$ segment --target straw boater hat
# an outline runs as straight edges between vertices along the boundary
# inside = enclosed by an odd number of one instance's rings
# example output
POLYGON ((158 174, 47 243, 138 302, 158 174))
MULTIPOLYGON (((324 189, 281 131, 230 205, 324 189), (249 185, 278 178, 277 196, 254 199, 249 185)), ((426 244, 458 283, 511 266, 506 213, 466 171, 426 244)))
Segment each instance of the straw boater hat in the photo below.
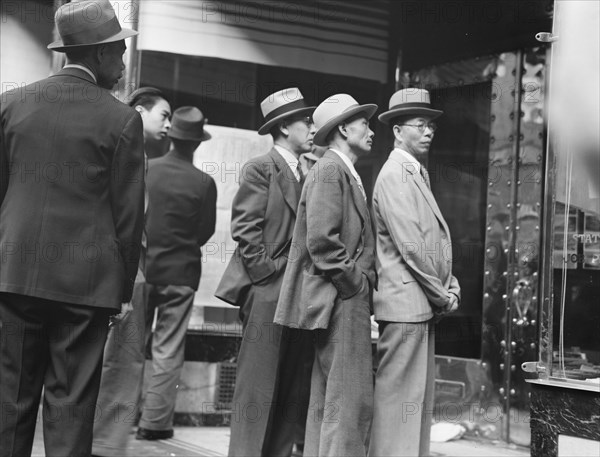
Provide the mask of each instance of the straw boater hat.
POLYGON ((204 131, 204 127, 206 120, 203 114, 198 108, 191 106, 185 106, 179 108, 174 111, 171 122, 171 126, 167 134, 169 137, 181 140, 192 141, 206 141, 212 138, 208 132, 204 131))
POLYGON ((425 116, 432 119, 436 118, 443 114, 443 111, 431 109, 430 96, 428 90, 413 88, 406 88, 398 91, 391 96, 389 103, 389 110, 378 116, 378 119, 387 126, 391 120, 399 116, 407 115, 420 116, 425 116))
POLYGON ((261 102, 261 109, 264 119, 264 124, 259 128, 258 132, 261 136, 268 134, 273 126, 289 116, 303 114, 310 115, 314 110, 316 106, 307 106, 305 101, 301 93, 298 88, 288 88, 274 93, 270 95, 261 102))
POLYGON ((338 125, 346 120, 359 113, 364 112, 365 116, 370 119, 378 108, 376 104, 368 104, 360 105, 354 98, 347 94, 336 94, 325 99, 316 109, 313 114, 313 120, 317 129, 313 141, 317 146, 326 146, 325 141, 331 130, 338 125))
POLYGON ((137 35, 137 31, 121 28, 113 8, 108 0, 81 0, 64 4, 56 11, 55 20, 60 39, 48 45, 48 49, 59 52, 64 52, 72 48, 115 42, 137 35))

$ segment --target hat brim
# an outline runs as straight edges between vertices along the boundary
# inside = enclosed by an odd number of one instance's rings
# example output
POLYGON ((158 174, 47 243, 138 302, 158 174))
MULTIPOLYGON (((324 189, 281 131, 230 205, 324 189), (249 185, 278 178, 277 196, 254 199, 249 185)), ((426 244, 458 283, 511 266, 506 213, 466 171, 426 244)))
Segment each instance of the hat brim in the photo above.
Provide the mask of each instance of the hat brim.
POLYGON ((423 108, 408 107, 404 108, 398 108, 387 111, 383 113, 378 116, 379 121, 389 126, 389 122, 393 119, 400 116, 410 115, 419 116, 426 116, 434 119, 442 115, 443 111, 427 108, 423 108))
POLYGON ((264 124, 258 129, 258 135, 264 135, 268 134, 273 126, 280 122, 284 119, 293 115, 296 115, 304 113, 312 113, 316 108, 316 106, 312 106, 308 107, 305 107, 289 111, 275 117, 264 124))
POLYGON ((188 141, 200 141, 202 142, 210 140, 212 137, 208 132, 204 131, 202 136, 190 136, 189 133, 185 133, 170 129, 167 134, 168 137, 181 140, 188 141))
POLYGON ((48 45, 47 48, 53 51, 58 52, 66 52, 67 50, 77 48, 102 44, 106 44, 118 41, 134 36, 138 35, 138 31, 131 29, 124 28, 119 33, 104 40, 98 42, 88 43, 84 43, 72 45, 64 45, 62 38, 48 45))
POLYGON ((374 104, 366 104, 364 105, 359 105, 340 114, 330 120, 318 129, 313 139, 313 143, 318 146, 327 146, 325 141, 330 132, 333 128, 347 119, 361 112, 365 112, 367 119, 370 119, 375 113, 378 108, 378 106, 374 104))

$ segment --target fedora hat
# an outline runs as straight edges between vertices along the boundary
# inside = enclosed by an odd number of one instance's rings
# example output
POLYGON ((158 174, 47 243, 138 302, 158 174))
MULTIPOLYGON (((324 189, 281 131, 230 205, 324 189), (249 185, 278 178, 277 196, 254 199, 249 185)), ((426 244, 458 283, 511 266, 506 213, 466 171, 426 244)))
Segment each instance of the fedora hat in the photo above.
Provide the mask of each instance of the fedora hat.
POLYGON ((212 138, 208 132, 204 131, 204 127, 206 120, 203 114, 198 108, 191 106, 185 106, 179 108, 174 111, 171 122, 171 126, 167 134, 169 137, 181 140, 192 141, 206 141, 212 138))
POLYGON ((60 39, 48 45, 48 49, 59 52, 64 52, 72 48, 115 42, 139 34, 134 30, 121 28, 113 8, 108 0, 81 0, 64 4, 56 11, 55 20, 60 39))
POLYGON ((259 128, 258 132, 261 136, 268 134, 273 126, 287 117, 294 115, 305 114, 310 115, 314 110, 316 106, 307 106, 305 101, 301 93, 298 88, 288 88, 274 93, 270 95, 261 102, 261 109, 264 119, 264 124, 259 128))
POLYGON ((328 135, 332 129, 347 119, 359 113, 364 112, 367 118, 370 119, 378 108, 377 104, 369 104, 359 105, 357 101, 351 96, 347 94, 337 94, 329 97, 322 102, 315 110, 313 114, 313 120, 317 129, 313 141, 317 146, 326 146, 325 141, 328 135))
POLYGON ((443 114, 443 111, 437 110, 431 108, 430 97, 429 93, 426 89, 409 88, 402 89, 394 93, 390 99, 389 104, 389 110, 379 115, 378 118, 384 124, 389 125, 390 120, 402 115, 426 116, 432 119, 436 118, 443 114))

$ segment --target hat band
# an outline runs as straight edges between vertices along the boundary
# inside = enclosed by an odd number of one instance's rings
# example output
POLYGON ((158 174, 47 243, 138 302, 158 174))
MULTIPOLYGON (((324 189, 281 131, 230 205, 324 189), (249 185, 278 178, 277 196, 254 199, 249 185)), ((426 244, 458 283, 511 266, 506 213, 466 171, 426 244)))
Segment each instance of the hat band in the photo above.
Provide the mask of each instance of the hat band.
POLYGON ((402 103, 389 108, 390 112, 392 110, 403 108, 426 108, 431 109, 431 104, 427 103, 419 102, 413 102, 411 103, 402 103))
POLYGON ((276 117, 281 116, 279 115, 284 114, 287 112, 299 109, 306 108, 307 106, 303 98, 289 103, 275 109, 267 114, 264 121, 265 123, 269 122, 276 117))
POLYGON ((122 30, 116 15, 109 20, 93 28, 87 28, 84 30, 64 35, 60 33, 64 46, 82 45, 87 45, 97 43, 116 35, 122 31, 122 30))

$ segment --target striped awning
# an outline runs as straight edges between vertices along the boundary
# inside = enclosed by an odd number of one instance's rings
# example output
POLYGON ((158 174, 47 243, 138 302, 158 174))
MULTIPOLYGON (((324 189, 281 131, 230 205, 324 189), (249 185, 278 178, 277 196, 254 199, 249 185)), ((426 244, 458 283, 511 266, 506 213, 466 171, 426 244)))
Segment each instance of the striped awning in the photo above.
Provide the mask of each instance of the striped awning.
POLYGON ((389 1, 376 0, 356 2, 336 1, 293 2, 240 0, 234 1, 174 0, 158 1, 140 1, 138 49, 217 58, 290 68, 297 68, 331 74, 336 74, 386 82, 388 66, 389 15, 389 1))

